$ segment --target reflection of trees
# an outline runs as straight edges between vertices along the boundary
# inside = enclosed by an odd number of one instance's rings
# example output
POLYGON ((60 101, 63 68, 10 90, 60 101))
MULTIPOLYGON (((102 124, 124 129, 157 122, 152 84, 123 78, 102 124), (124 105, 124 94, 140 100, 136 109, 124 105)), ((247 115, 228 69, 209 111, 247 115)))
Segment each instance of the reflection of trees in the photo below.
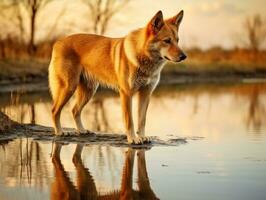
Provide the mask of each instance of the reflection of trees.
POLYGON ((33 104, 31 104, 30 107, 30 122, 31 124, 35 124, 36 119, 35 118, 36 114, 34 113, 36 113, 35 109, 35 105, 33 104))
POLYGON ((251 127, 258 131, 260 131, 261 127, 266 121, 266 113, 265 102, 262 101, 260 97, 261 95, 262 89, 259 85, 255 85, 252 89, 247 98, 248 98, 249 102, 247 118, 246 124, 247 122, 247 127, 251 127))
POLYGON ((72 161, 75 167, 77 174, 77 187, 75 187, 68 174, 65 170, 60 158, 62 144, 56 143, 52 159, 54 167, 55 173, 55 179, 52 185, 51 192, 51 199, 84 199, 158 199, 151 188, 148 176, 146 167, 145 154, 145 150, 141 149, 137 152, 138 186, 139 190, 134 190, 132 186, 133 184, 133 169, 135 157, 135 149, 129 148, 125 155, 125 161, 123 171, 122 173, 121 186, 120 190, 116 190, 109 192, 105 194, 100 194, 97 190, 94 180, 90 173, 88 168, 85 167, 82 161, 81 156, 83 145, 81 144, 77 144, 76 149, 73 155, 72 161))
MULTIPOLYGON (((209 100, 203 103, 208 103, 208 113, 212 108, 212 104, 215 100, 227 95, 230 95, 231 100, 238 109, 241 105, 245 110, 244 121, 247 127, 247 128, 251 128, 257 131, 261 131, 262 126, 266 126, 266 105, 265 101, 266 87, 265 83, 252 83, 247 84, 206 84, 182 86, 178 86, 174 94, 174 98, 180 101, 188 97, 192 99, 194 103, 192 105, 192 114, 195 115, 199 112, 199 102, 203 96, 207 96, 209 100), (249 104, 247 108, 244 107, 245 103, 249 104)), ((157 92, 156 96, 160 98, 163 97, 172 93, 173 88, 167 87, 162 90, 157 92)), ((233 114, 234 110, 231 111, 233 114)))
POLYGON ((98 99, 94 99, 92 103, 93 103, 94 110, 93 113, 94 118, 92 119, 94 120, 93 125, 93 130, 100 131, 111 131, 110 128, 107 117, 105 108, 104 107, 104 98, 96 98, 98 99))
MULTIPOLYGON (((203 111, 200 110, 203 104, 208 105, 208 113, 212 113, 212 103, 218 102, 223 96, 228 95, 230 96, 230 100, 236 107, 242 106, 245 111, 245 115, 239 117, 245 117, 244 122, 247 127, 257 131, 261 130, 262 126, 266 125, 266 106, 263 95, 266 94, 266 83, 256 83, 252 84, 200 84, 196 85, 192 84, 188 85, 169 86, 157 89, 153 97, 152 103, 164 108, 166 113, 172 111, 172 107, 168 106, 169 97, 181 102, 187 98, 191 99, 192 117, 203 111), (247 102, 248 104, 248 108, 244 107, 247 102), (203 97, 207 97, 207 99, 202 99, 203 97)), ((19 122, 30 123, 39 122, 35 120, 40 116, 40 112, 37 108, 36 103, 42 102, 42 106, 45 106, 45 110, 50 114, 50 99, 47 93, 38 95, 34 94, 30 95, 13 94, 9 100, 4 100, 0 102, 1 107, 0 111, 4 112, 14 120, 19 122), (3 101, 10 102, 3 105, 3 101)), ((113 127, 114 127, 110 121, 112 113, 110 111, 110 107, 107 102, 107 98, 114 98, 113 95, 108 94, 105 90, 104 92, 100 92, 88 107, 89 112, 86 112, 86 117, 89 118, 89 129, 97 131, 111 132, 113 127)), ((230 112, 234 113, 234 109, 230 112)))
POLYGON ((46 109, 49 114, 50 112, 50 103, 48 97, 46 96, 47 94, 40 93, 40 94, 27 95, 22 93, 12 93, 9 98, 5 99, 4 100, 0 102, 0 111, 1 111, 6 114, 11 118, 16 121, 20 123, 29 123, 34 124, 36 123, 36 119, 38 112, 38 110, 36 110, 36 104, 41 102, 45 107, 45 111, 46 109))
POLYGON ((18 105, 13 105, 9 107, 0 108, 2 109, 0 110, 9 116, 14 120, 20 123, 30 123, 35 124, 36 118, 36 113, 35 104, 16 104, 18 105), (29 121, 27 120, 28 118, 26 117, 29 117, 29 121))
MULTIPOLYGON (((40 111, 36 108, 36 104, 41 102, 47 112, 50 113, 50 104, 51 104, 49 96, 47 98, 47 94, 40 93, 39 95, 34 94, 32 95, 28 95, 20 93, 11 94, 10 98, 5 99, 4 102, 0 101, 0 111, 6 114, 14 120, 20 123, 33 123, 31 124, 40 123, 35 119, 40 115, 40 111)), ((105 107, 104 102, 107 98, 104 94, 100 97, 96 97, 92 102, 92 106, 91 104, 90 107, 91 112, 87 113, 92 117, 92 130, 99 131, 112 131, 110 124, 108 120, 107 110, 105 107)))
POLYGON ((23 139, 21 138, 9 143, 3 151, 0 151, 1 156, 0 167, 1 174, 7 174, 8 176, 5 184, 9 184, 32 185, 37 186, 41 188, 43 187, 45 183, 48 183, 47 176, 48 178, 48 173, 47 166, 43 163, 45 163, 44 156, 43 152, 38 142, 28 139, 29 138, 23 139))

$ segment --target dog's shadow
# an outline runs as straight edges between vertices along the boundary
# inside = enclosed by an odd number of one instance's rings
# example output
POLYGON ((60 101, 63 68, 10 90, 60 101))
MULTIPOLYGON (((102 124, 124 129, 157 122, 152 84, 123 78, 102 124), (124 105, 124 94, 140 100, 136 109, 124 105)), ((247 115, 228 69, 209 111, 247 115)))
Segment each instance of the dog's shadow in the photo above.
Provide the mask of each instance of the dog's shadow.
POLYGON ((66 172, 60 158, 60 155, 62 144, 56 142, 52 157, 55 174, 55 178, 51 186, 51 199, 64 199, 83 200, 106 199, 146 199, 158 199, 152 189, 150 184, 146 167, 145 153, 145 149, 134 149, 129 147, 125 155, 125 160, 123 169, 121 177, 121 186, 119 191, 112 191, 105 194, 101 194, 97 192, 97 189, 93 178, 89 171, 89 169, 85 167, 82 161, 81 156, 84 144, 77 144, 75 151, 73 155, 72 161, 75 167, 77 175, 76 184, 76 188, 66 172), (138 180, 137 182, 138 186, 138 190, 133 190, 133 169, 135 157, 137 151, 137 162, 138 180))

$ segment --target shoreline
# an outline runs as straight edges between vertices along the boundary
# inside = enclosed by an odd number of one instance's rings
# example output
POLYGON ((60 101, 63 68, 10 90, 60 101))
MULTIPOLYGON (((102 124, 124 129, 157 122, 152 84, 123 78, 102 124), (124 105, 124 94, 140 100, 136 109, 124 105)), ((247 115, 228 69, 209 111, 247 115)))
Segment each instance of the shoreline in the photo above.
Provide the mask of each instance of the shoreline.
MULTIPOLYGON (((242 71, 242 72, 239 71, 237 72, 180 72, 162 73, 160 83, 159 81, 159 86, 171 85, 180 84, 193 84, 200 83, 198 84, 225 83, 247 83, 266 82, 266 71, 260 72, 246 72, 242 71)), ((42 74, 38 75, 29 74, 22 77, 16 76, 0 77, 0 95, 16 93, 25 93, 44 92, 49 90, 48 85, 48 79, 47 75, 42 74)))
POLYGON ((156 146, 177 146, 182 144, 186 144, 190 140, 195 140, 204 139, 201 137, 191 137, 183 138, 176 136, 172 136, 166 139, 168 140, 163 140, 155 136, 151 136, 152 140, 152 143, 136 144, 128 144, 126 139, 126 135, 122 134, 102 132, 89 132, 88 134, 84 134, 80 135, 76 134, 76 130, 72 128, 63 128, 64 132, 69 134, 65 136, 55 136, 54 132, 52 127, 44 126, 36 124, 25 124, 16 122, 12 120, 6 115, 0 111, 0 144, 5 143, 22 137, 27 138, 31 138, 38 141, 46 141, 64 143, 83 143, 87 145, 107 145, 119 147, 123 147, 144 148, 150 148, 156 146))

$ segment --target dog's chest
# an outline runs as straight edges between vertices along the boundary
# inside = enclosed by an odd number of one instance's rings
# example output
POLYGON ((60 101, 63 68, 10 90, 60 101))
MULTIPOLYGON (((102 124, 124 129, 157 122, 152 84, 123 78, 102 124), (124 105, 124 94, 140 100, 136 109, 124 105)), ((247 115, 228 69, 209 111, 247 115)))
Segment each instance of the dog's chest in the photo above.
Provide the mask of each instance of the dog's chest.
POLYGON ((133 84, 132 84, 134 89, 136 90, 143 86, 150 84, 152 78, 150 77, 138 74, 137 74, 133 80, 133 84))
POLYGON ((138 90, 139 88, 147 85, 152 84, 157 81, 157 78, 160 73, 162 69, 163 65, 161 62, 157 62, 159 63, 150 63, 145 65, 141 65, 136 71, 133 78, 132 83, 132 89, 134 90, 138 90))

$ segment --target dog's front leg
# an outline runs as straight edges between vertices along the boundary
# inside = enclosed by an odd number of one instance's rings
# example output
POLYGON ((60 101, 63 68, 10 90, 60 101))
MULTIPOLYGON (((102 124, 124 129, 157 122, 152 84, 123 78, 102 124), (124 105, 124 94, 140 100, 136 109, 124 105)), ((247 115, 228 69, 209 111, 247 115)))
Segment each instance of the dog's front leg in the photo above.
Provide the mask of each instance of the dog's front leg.
POLYGON ((145 136, 145 132, 146 116, 149 103, 150 99, 152 93, 156 87, 158 83, 160 77, 159 75, 155 77, 154 78, 149 85, 147 85, 140 88, 138 92, 138 129, 137 133, 140 138, 141 138, 143 142, 150 142, 150 138, 145 136))
POLYGON ((132 112, 132 95, 130 95, 126 93, 121 90, 120 93, 121 103, 122 107, 123 117, 127 134, 127 139, 129 144, 141 144, 142 142, 141 138, 137 137, 135 134, 133 121, 132 112))
POLYGON ((145 133, 146 115, 149 103, 151 92, 148 88, 141 88, 138 93, 138 129, 137 133, 140 138, 142 138, 143 141, 149 141, 149 138, 145 137, 145 133))

